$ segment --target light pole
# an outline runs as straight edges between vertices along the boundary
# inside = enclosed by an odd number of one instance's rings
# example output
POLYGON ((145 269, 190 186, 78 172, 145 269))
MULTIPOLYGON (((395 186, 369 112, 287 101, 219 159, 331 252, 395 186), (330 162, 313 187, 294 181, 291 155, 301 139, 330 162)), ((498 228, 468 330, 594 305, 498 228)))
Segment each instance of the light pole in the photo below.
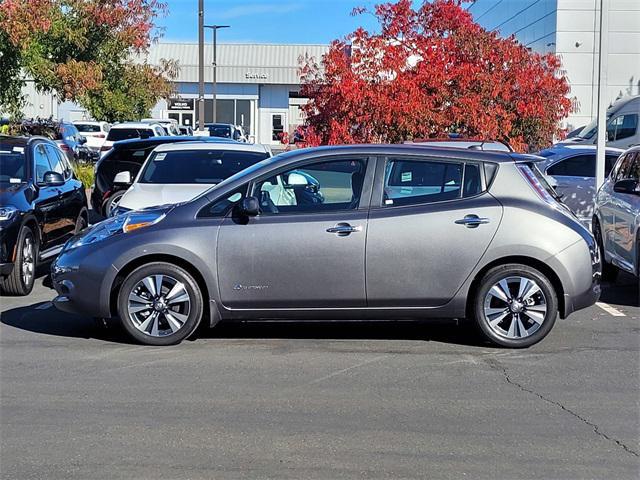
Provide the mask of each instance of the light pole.
POLYGON ((213 33, 213 59, 212 63, 213 73, 212 92, 213 100, 213 122, 215 123, 217 120, 217 99, 216 101, 217 93, 217 30, 224 28, 230 28, 230 25, 204 25, 204 28, 208 28, 212 29, 213 33))
POLYGON ((198 51, 198 75, 199 79, 198 90, 198 102, 197 106, 198 116, 198 131, 202 134, 204 131, 204 57, 204 0, 199 0, 198 5, 198 36, 199 40, 198 51))
POLYGON ((605 181, 605 156, 607 137, 607 122, 606 113, 608 100, 606 94, 608 82, 607 74, 608 70, 609 16, 609 0, 600 0, 600 17, 599 40, 598 65, 598 81, 597 96, 598 100, 597 117, 596 177, 596 193, 605 181))

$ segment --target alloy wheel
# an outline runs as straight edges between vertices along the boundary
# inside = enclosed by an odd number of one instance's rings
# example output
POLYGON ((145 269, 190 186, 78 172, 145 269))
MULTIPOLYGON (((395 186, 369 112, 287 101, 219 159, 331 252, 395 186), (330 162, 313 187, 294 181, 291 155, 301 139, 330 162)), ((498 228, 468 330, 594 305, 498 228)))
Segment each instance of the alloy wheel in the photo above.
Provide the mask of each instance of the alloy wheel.
POLYGON ((29 286, 33 280, 35 267, 35 252, 33 238, 29 235, 24 238, 22 249, 22 262, 21 268, 23 284, 26 286, 29 286))
POLYGON ((519 339, 531 336, 540 329, 547 315, 548 306, 546 297, 537 282, 530 278, 522 276, 509 276, 499 281, 492 286, 487 293, 484 300, 484 315, 489 328, 498 335, 510 339, 519 339))
POLYGON ((145 277, 137 283, 130 293, 128 299, 128 314, 135 328, 147 335, 154 337, 162 337, 176 333, 182 328, 188 319, 191 308, 191 299, 186 287, 183 283, 169 275, 157 274, 145 277))

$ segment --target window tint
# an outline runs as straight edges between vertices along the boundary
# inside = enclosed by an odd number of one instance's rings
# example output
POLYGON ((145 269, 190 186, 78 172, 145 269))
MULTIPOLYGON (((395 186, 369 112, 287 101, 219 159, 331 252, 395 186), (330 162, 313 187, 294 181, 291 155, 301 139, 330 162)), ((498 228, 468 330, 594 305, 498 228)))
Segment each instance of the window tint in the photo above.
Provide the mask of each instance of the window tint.
POLYGON ((260 202, 261 209, 264 214, 273 214, 311 212, 320 212, 355 209, 359 206, 360 198, 364 181, 365 168, 366 164, 363 160, 353 160, 326 161, 290 170, 259 183, 255 190, 260 202))
POLYGON ((216 184, 247 167, 267 158, 267 153, 241 151, 209 150, 194 150, 190 151, 181 151, 159 152, 154 153, 145 167, 139 181, 141 183, 184 184, 216 184))
POLYGON ((561 161, 553 165, 547 170, 547 174, 553 176, 565 176, 588 177, 595 177, 596 165, 596 155, 578 155, 580 156, 571 157, 561 161))
POLYGON ((92 133, 97 132, 101 132, 101 126, 98 124, 76 124, 76 126, 79 132, 88 132, 92 133))
POLYGON ((47 144, 45 147, 47 155, 49 159, 49 163, 51 166, 51 170, 65 176, 65 171, 67 170, 66 166, 61 157, 53 146, 47 144))
MULTIPOLYGON (((461 194, 463 163, 455 163, 431 161, 422 161, 390 160, 386 167, 384 190, 384 205, 406 205, 435 202, 459 198, 461 194)), ((470 181, 469 192, 478 187, 473 186, 474 181, 470 181)), ((476 169, 477 174, 479 179, 479 173, 476 169)), ((475 174, 471 173, 471 178, 475 174)))
POLYGON ((215 137, 227 138, 231 138, 231 127, 227 125, 212 125, 208 127, 210 136, 215 137))
POLYGON ((37 144, 34 149, 34 156, 36 175, 36 182, 41 183, 44 181, 44 174, 49 171, 52 171, 45 148, 44 144, 37 144))
POLYGON ((146 128, 113 128, 108 132, 107 140, 112 141, 116 141, 134 138, 148 138, 154 136, 152 129, 146 128))
POLYGON ((24 152, 25 148, 23 145, 16 145, 12 143, 0 144, 0 181, 4 182, 15 183, 26 180, 27 171, 26 164, 26 157, 24 152))
POLYGON ((479 165, 473 164, 466 164, 464 172, 464 180, 463 197, 469 197, 477 195, 482 192, 482 185, 480 173, 480 169, 479 165))
POLYGON ((638 114, 626 114, 615 118, 607 127, 607 132, 609 141, 619 140, 631 137, 636 133, 638 122, 638 114))

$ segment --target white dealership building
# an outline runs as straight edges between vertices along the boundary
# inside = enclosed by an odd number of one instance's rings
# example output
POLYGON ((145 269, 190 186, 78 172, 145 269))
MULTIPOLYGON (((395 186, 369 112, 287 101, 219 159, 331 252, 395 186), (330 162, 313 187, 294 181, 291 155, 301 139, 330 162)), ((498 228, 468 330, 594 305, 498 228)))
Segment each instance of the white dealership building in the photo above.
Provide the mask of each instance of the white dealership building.
MULTIPOLYGON (((559 55, 571 87, 571 97, 575 97, 577 110, 567 119, 567 126, 572 129, 587 124, 596 115, 597 107, 598 42, 599 36, 600 0, 477 0, 466 7, 478 23, 488 30, 494 30, 504 37, 514 35, 522 44, 539 53, 553 53, 559 55)), ((607 99, 609 103, 620 97, 640 94, 640 0, 609 0, 609 25, 607 67, 607 99)))

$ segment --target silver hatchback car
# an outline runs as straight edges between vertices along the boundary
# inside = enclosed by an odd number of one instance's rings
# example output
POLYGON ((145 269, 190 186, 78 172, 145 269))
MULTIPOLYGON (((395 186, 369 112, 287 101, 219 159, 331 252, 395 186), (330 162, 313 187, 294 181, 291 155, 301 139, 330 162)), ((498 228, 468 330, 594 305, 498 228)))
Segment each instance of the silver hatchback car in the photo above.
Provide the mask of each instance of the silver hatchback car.
POLYGON ((602 252, 603 268, 603 277, 609 280, 615 279, 619 269, 626 271, 640 278, 640 146, 629 149, 623 154, 598 192, 596 199, 593 221, 593 230, 602 252))
POLYGON ((395 320, 439 318, 470 318, 487 340, 504 347, 527 347, 546 337, 559 315, 563 318, 596 302, 600 293, 600 260, 594 237, 558 199, 534 164, 540 158, 510 153, 405 145, 356 145, 316 148, 285 153, 251 166, 187 203, 126 213, 99 223, 70 241, 52 266, 52 279, 58 295, 53 302, 59 309, 99 317, 119 317, 125 329, 139 342, 154 345, 175 344, 191 335, 204 318, 211 327, 220 321, 257 320, 395 320))

